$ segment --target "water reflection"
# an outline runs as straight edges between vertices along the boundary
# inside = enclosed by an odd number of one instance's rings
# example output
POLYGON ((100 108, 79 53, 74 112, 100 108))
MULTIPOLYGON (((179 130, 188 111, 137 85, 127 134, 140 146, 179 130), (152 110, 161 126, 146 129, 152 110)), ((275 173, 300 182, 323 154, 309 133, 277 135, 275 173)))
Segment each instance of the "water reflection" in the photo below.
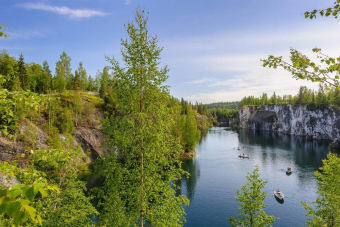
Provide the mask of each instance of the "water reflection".
POLYGON ((190 199, 191 205, 185 208, 187 214, 187 223, 183 226, 226 226, 228 222, 228 217, 235 215, 238 211, 239 204, 235 199, 235 190, 239 190, 245 183, 247 172, 253 171, 255 165, 260 165, 261 178, 269 180, 264 190, 269 194, 264 203, 269 204, 267 209, 269 214, 281 218, 274 224, 279 227, 290 226, 302 226, 306 219, 304 210, 300 203, 301 199, 308 202, 315 201, 317 186, 313 172, 322 166, 322 159, 326 158, 329 148, 329 141, 306 140, 302 137, 256 131, 228 131, 215 126, 206 133, 202 131, 202 138, 196 150, 197 155, 194 159, 183 161, 182 168, 191 174, 189 178, 184 178, 179 184, 181 188, 178 193, 186 195, 190 199), (285 202, 280 204, 274 199, 273 191, 278 187, 286 194, 285 202), (251 155, 249 159, 244 159, 237 157, 240 152, 251 155), (287 177, 286 170, 288 166, 292 167, 293 173, 287 177), (244 148, 240 151, 234 148, 239 146, 244 148))
POLYGON ((278 157, 283 155, 288 158, 293 158, 295 162, 299 168, 305 168, 312 167, 315 169, 319 168, 322 164, 322 159, 326 158, 327 155, 330 149, 329 145, 331 141, 319 140, 308 140, 303 137, 282 134, 274 133, 263 131, 249 131, 243 130, 238 132, 240 142, 245 145, 258 146, 262 149, 262 160, 266 162, 269 158, 271 162, 272 161, 277 162, 278 157))
POLYGON ((182 169, 189 173, 190 175, 189 177, 182 179, 181 184, 181 189, 184 188, 186 188, 186 192, 185 193, 181 192, 181 194, 186 194, 187 198, 191 201, 194 198, 196 185, 198 180, 200 176, 200 171, 199 164, 195 159, 192 159, 188 160, 184 160, 182 163, 182 169))

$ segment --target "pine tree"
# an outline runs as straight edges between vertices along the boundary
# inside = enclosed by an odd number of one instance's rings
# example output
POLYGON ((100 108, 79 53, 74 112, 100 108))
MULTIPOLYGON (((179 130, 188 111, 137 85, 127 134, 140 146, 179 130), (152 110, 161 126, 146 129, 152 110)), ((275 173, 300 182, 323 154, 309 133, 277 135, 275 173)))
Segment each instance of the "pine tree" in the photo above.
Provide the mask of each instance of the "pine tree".
POLYGON ((79 70, 75 70, 74 85, 74 89, 77 90, 81 90, 81 82, 80 75, 78 71, 79 70))
POLYGON ((50 89, 51 91, 52 85, 52 77, 51 70, 49 68, 48 62, 45 60, 43 63, 43 74, 41 84, 42 88, 42 92, 45 93, 47 93, 50 89))
POLYGON ((106 177, 105 188, 107 192, 104 197, 106 202, 100 219, 103 225, 112 226, 144 226, 145 224, 153 226, 182 226, 184 219, 184 214, 183 204, 187 204, 188 200, 184 197, 175 195, 175 191, 171 186, 182 174, 179 161, 180 147, 177 141, 171 133, 172 120, 166 104, 170 98, 167 86, 163 85, 167 78, 168 67, 159 68, 159 61, 162 48, 157 47, 157 41, 156 37, 151 37, 146 26, 149 17, 144 17, 144 10, 138 9, 135 15, 135 23, 130 23, 125 26, 130 37, 126 40, 122 40, 122 47, 121 52, 126 68, 121 68, 119 62, 113 58, 109 59, 117 80, 117 105, 120 113, 109 121, 104 122, 103 131, 109 135, 109 143, 111 147, 115 146, 119 152, 119 159, 116 161, 116 154, 109 157, 99 166, 106 177))
POLYGON ((21 85, 22 89, 25 90, 29 90, 30 86, 30 79, 28 74, 26 68, 23 55, 21 52, 18 62, 18 75, 21 85))
POLYGON ((237 195, 236 200, 241 202, 241 208, 240 206, 241 211, 237 216, 237 218, 233 217, 229 218, 230 224, 233 226, 261 227, 271 226, 277 218, 273 216, 270 216, 265 213, 263 209, 267 206, 264 202, 264 200, 267 196, 266 192, 262 192, 262 190, 268 181, 260 179, 259 168, 257 164, 255 169, 252 173, 248 173, 246 177, 247 179, 247 183, 241 187, 241 192, 237 190, 237 195))

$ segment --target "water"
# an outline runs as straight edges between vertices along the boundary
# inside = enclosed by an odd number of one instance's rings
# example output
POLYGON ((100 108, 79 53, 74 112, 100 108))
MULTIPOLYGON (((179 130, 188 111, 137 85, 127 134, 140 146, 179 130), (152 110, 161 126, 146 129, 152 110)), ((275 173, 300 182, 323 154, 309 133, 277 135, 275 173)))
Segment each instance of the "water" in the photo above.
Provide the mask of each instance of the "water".
POLYGON ((191 174, 190 178, 181 180, 181 193, 187 196, 190 200, 190 206, 186 207, 187 219, 186 227, 209 226, 228 226, 228 218, 238 213, 239 203, 235 200, 236 190, 246 183, 246 172, 252 172, 258 163, 260 170, 261 178, 269 180, 264 189, 268 195, 264 202, 269 205, 265 210, 267 214, 281 218, 275 221, 274 226, 282 227, 291 226, 303 226, 306 220, 305 212, 299 201, 315 202, 317 186, 313 172, 322 166, 322 161, 329 151, 329 141, 311 141, 303 138, 266 132, 244 131, 227 131, 222 128, 216 127, 210 129, 202 139, 196 150, 198 157, 183 162, 183 168, 191 174), (285 195, 284 203, 280 204, 274 197, 273 193, 278 187, 285 195), (250 154, 250 159, 238 158, 239 153, 250 154), (293 173, 289 176, 284 172, 288 166, 292 167, 293 173), (239 151, 235 147, 245 147, 239 151))

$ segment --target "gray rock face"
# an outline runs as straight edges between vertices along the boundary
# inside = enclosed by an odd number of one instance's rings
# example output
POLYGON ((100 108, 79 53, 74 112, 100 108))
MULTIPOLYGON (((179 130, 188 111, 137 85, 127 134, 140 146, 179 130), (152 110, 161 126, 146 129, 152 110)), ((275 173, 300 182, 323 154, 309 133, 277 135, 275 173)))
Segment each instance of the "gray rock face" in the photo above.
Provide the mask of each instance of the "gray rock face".
POLYGON ((333 146, 339 148, 340 146, 340 118, 339 109, 332 107, 321 109, 317 109, 310 105, 277 104, 271 104, 273 105, 251 106, 243 106, 239 112, 239 117, 240 121, 239 126, 240 128, 256 130, 263 130, 295 135, 302 136, 312 139, 326 139, 333 140, 333 146))

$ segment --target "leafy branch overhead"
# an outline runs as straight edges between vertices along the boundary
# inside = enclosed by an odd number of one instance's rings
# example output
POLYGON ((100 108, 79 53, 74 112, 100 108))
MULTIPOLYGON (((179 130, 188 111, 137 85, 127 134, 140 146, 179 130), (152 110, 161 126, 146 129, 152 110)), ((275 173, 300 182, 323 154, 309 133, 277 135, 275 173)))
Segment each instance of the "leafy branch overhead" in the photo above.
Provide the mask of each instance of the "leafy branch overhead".
POLYGON ((8 37, 7 33, 5 33, 2 31, 1 30, 2 28, 6 28, 5 29, 8 30, 8 28, 4 26, 6 25, 1 25, 0 23, 0 37, 3 37, 3 35, 5 39, 6 38, 8 37))
POLYGON ((291 54, 290 58, 292 63, 289 63, 283 60, 282 61, 282 56, 278 57, 271 55, 267 59, 263 60, 263 67, 272 67, 274 68, 281 67, 288 71, 292 73, 293 77, 297 79, 305 79, 309 80, 313 82, 319 82, 327 84, 330 87, 335 87, 340 90, 339 75, 340 77, 340 57, 336 58, 329 57, 321 52, 322 49, 314 48, 312 52, 317 53, 317 58, 319 58, 322 66, 314 62, 309 58, 298 51, 294 49, 289 50, 291 54))
POLYGON ((326 16, 326 17, 330 16, 334 16, 335 19, 338 19, 338 15, 340 14, 340 0, 336 0, 333 7, 330 7, 326 9, 322 9, 318 10, 316 9, 310 12, 304 12, 305 18, 309 18, 311 19, 316 18, 316 15, 319 14, 321 16, 326 16))
MULTIPOLYGON (((274 68, 281 67, 288 71, 292 73, 293 78, 300 79, 309 80, 313 82, 318 82, 326 84, 329 87, 334 87, 339 90, 340 88, 339 80, 340 72, 340 57, 330 57, 325 54, 323 54, 319 48, 314 48, 313 52, 317 54, 317 58, 319 58, 322 65, 320 65, 314 62, 309 58, 298 51, 292 48, 291 48, 290 52, 291 54, 290 59, 291 63, 282 60, 282 56, 278 57, 271 55, 267 59, 261 60, 263 63, 263 67, 272 67, 274 68)), ((322 16, 334 16, 335 19, 337 19, 340 12, 340 0, 336 0, 333 6, 329 8, 325 9, 318 10, 314 10, 310 12, 305 12, 305 18, 309 18, 311 19, 315 18, 318 13, 322 16)))

